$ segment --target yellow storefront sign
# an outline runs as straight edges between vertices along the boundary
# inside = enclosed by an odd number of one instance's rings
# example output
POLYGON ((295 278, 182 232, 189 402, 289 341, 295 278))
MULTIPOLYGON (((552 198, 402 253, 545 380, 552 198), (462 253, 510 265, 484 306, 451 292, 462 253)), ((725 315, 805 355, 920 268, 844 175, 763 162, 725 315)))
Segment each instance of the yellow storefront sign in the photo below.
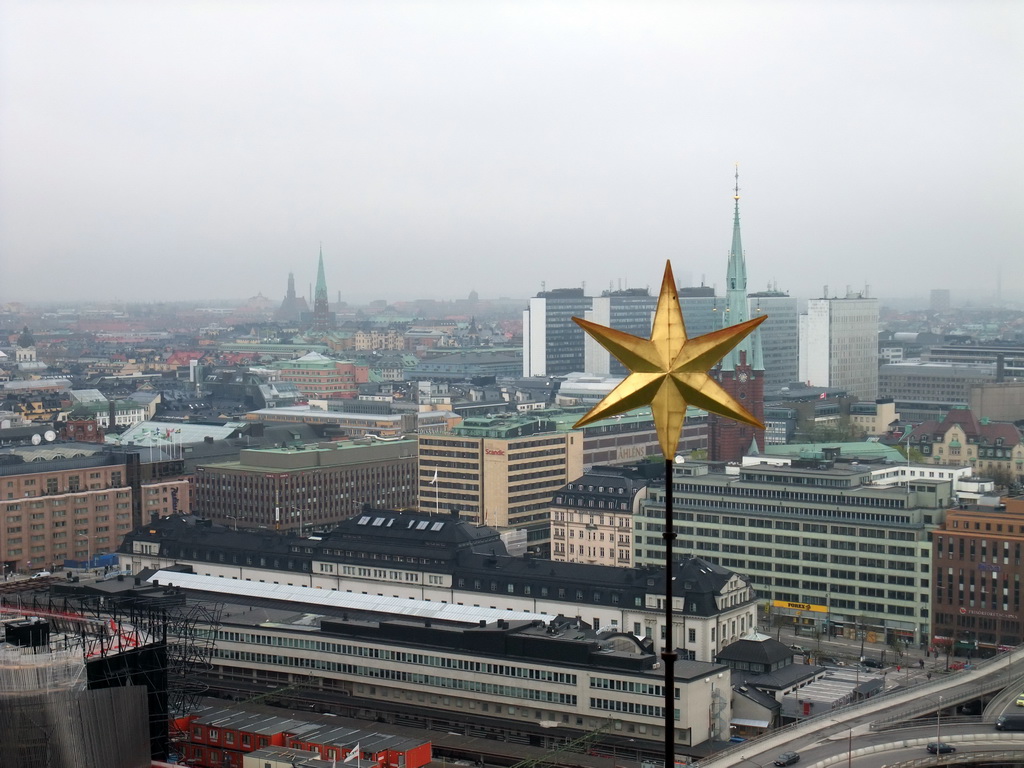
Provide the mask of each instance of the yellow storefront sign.
POLYGON ((773 607, 780 608, 787 608, 792 610, 828 613, 827 606, 813 604, 781 601, 772 601, 773 607))

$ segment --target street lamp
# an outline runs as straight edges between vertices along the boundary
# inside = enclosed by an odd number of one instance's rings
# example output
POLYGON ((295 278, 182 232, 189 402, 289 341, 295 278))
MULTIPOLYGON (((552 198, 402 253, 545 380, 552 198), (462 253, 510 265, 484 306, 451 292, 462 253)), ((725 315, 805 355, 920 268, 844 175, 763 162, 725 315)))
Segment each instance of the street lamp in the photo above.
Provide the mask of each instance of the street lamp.
POLYGON ((236 533, 238 529, 237 525, 238 519, 235 515, 224 515, 225 518, 233 520, 233 529, 236 533))

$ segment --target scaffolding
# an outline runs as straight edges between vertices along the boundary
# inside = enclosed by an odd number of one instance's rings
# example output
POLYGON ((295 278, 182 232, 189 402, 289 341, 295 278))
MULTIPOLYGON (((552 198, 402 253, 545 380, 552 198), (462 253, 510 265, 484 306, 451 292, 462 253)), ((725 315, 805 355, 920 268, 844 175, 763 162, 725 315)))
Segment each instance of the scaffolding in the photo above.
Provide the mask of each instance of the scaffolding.
MULTIPOLYGON (((69 595, 42 595, 6 596, 0 604, 0 623, 24 622, 27 616, 47 623, 49 631, 42 648, 9 652, 10 660, 0 656, 0 716, 10 707, 10 701, 31 691, 46 692, 51 700, 63 689, 104 695, 113 709, 120 709, 118 689, 136 689, 130 696, 142 695, 142 705, 135 704, 132 717, 143 716, 142 734, 148 734, 146 756, 160 760, 168 758, 175 735, 168 732, 171 717, 192 712, 208 689, 200 682, 211 667, 213 648, 222 608, 220 603, 188 601, 179 590, 168 589, 156 598, 141 599, 133 596, 69 595), (36 660, 15 664, 13 660, 24 657, 36 660)), ((35 763, 7 762, 0 753, 0 765, 34 767, 35 763)), ((40 766, 75 765, 79 764, 49 761, 40 766)), ((104 759, 91 764, 123 765, 104 759)), ((33 727, 19 719, 20 727, 33 727)))
POLYGON ((47 646, 5 646, 0 649, 0 764, 7 768, 90 768, 99 764, 113 768, 145 768, 150 762, 150 747, 146 722, 145 689, 138 686, 92 690, 88 688, 86 662, 79 649, 52 649, 47 646))

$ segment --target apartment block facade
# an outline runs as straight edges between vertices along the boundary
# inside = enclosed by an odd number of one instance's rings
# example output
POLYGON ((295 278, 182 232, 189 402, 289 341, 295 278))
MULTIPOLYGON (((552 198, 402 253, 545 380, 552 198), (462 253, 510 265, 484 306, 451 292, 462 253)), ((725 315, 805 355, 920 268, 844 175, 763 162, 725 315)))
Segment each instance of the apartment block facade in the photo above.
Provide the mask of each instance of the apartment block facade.
POLYGON ((808 301, 806 313, 800 316, 800 353, 799 360, 800 380, 817 387, 843 388, 861 400, 876 400, 879 390, 878 367, 878 347, 879 311, 878 300, 849 292, 846 297, 813 299, 808 301))
POLYGON ((660 474, 660 482, 664 484, 664 470, 659 464, 649 464, 645 473, 642 467, 595 467, 576 480, 567 484, 563 490, 554 497, 551 507, 551 559, 557 561, 578 562, 630 568, 633 564, 633 517, 646 497, 648 488, 653 476, 660 474))
POLYGON ((61 566, 66 560, 84 562, 116 550, 125 534, 150 519, 189 511, 188 482, 180 478, 142 483, 137 454, 92 453, 75 458, 61 458, 0 465, 0 553, 5 573, 33 573, 61 566))
POLYGON ((952 645, 950 649, 961 655, 987 656, 1016 647, 1024 641, 1022 618, 1021 583, 1024 576, 1021 553, 1024 546, 1024 498, 988 498, 985 505, 961 505, 948 511, 944 525, 934 534, 933 549, 935 579, 932 596, 934 607, 933 642, 952 645))
MULTIPOLYGON (((942 522, 954 494, 951 479, 925 477, 927 470, 918 469, 905 486, 887 486, 881 477, 888 469, 860 463, 841 464, 817 459, 785 466, 749 465, 731 474, 710 472, 706 464, 690 462, 677 468, 674 501, 678 551, 683 555, 691 553, 748 575, 763 600, 774 605, 776 615, 809 631, 830 631, 849 635, 864 627, 880 640, 895 637, 915 645, 927 641, 930 632, 931 534, 942 522)), ((664 488, 651 488, 634 519, 634 562, 639 566, 663 562, 664 488)))
POLYGON ((530 543, 548 538, 549 509, 553 496, 570 480, 583 473, 583 433, 577 430, 558 430, 556 423, 543 419, 511 416, 467 419, 448 435, 419 435, 419 504, 421 510, 442 513, 456 508, 467 520, 500 529, 526 528, 530 543))
POLYGON ((335 524, 361 511, 364 506, 386 506, 402 509, 416 504, 416 440, 398 439, 392 441, 344 441, 280 449, 247 449, 240 452, 239 461, 197 466, 195 480, 195 512, 205 517, 240 528, 263 528, 279 530, 313 529, 335 524))
POLYGON ((341 361, 330 358, 316 352, 309 352, 301 358, 275 363, 274 367, 279 371, 278 377, 281 381, 293 383, 305 395, 310 398, 355 398, 358 393, 358 384, 368 382, 368 367, 347 361, 341 361))

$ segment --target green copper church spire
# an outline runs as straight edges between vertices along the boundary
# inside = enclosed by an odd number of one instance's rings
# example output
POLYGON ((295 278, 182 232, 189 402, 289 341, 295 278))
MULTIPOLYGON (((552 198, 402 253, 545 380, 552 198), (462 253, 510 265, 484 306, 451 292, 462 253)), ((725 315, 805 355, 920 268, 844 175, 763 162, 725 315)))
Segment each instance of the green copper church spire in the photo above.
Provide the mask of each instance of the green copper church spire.
POLYGON ((320 248, 317 278, 314 295, 314 303, 313 312, 314 328, 318 330, 328 330, 333 324, 333 319, 330 312, 326 282, 322 249, 322 243, 320 248))
MULTIPOLYGON (((750 319, 745 261, 741 239, 739 207, 738 162, 735 171, 734 198, 734 214, 732 243, 729 255, 727 276, 726 309, 723 326, 731 326, 750 319)), ((734 371, 744 357, 752 370, 764 371, 763 357, 759 331, 755 330, 723 358, 721 367, 722 371, 734 371)))
POLYGON ((322 247, 321 243, 319 254, 319 260, 317 278, 314 297, 317 303, 322 296, 326 302, 327 296, 327 290, 322 247))

